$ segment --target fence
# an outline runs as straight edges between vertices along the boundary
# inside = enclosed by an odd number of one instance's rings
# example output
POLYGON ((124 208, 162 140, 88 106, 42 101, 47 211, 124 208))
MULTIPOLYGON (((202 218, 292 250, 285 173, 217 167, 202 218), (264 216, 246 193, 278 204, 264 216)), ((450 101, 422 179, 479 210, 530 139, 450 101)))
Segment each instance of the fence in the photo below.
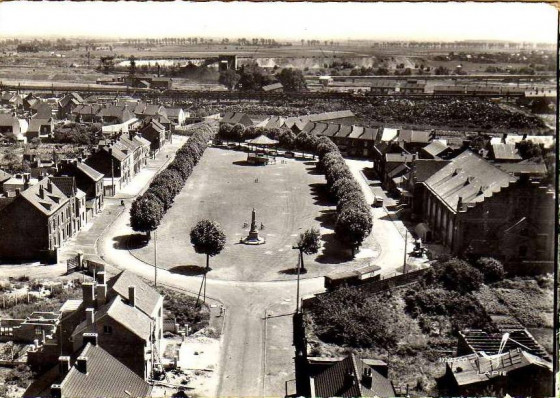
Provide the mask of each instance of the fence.
MULTIPOLYGON (((429 268, 427 268, 409 272, 405 274, 401 274, 391 277, 387 277, 383 279, 369 280, 357 286, 352 286, 352 288, 361 290, 370 294, 374 294, 393 289, 397 287, 409 284, 416 283, 419 279, 429 268)), ((334 293, 331 290, 330 292, 320 293, 308 298, 302 299, 302 308, 308 309, 312 307, 319 296, 334 293)))

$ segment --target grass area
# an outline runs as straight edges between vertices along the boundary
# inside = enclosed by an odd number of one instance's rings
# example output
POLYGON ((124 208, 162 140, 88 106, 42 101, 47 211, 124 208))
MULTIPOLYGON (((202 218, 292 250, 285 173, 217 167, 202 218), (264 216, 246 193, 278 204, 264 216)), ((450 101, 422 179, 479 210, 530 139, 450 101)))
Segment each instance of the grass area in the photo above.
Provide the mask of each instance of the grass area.
MULTIPOLYGON (((315 276, 338 270, 345 270, 369 264, 369 258, 351 259, 350 250, 345 250, 334 238, 335 207, 324 198, 324 177, 316 172, 314 163, 290 159, 283 164, 278 157, 277 163, 262 167, 246 165, 246 153, 209 147, 183 189, 165 216, 157 231, 158 265, 166 268, 173 272, 191 275, 200 274, 205 266, 205 256, 195 253, 190 243, 189 230, 201 219, 206 218, 220 223, 227 237, 226 245, 222 253, 210 259, 210 278, 255 281, 296 278, 294 271, 297 263, 297 253, 291 248, 297 239, 298 234, 312 227, 320 227, 323 247, 316 256, 306 256, 305 263, 309 275, 315 276), (256 210, 257 226, 265 225, 259 232, 266 241, 265 245, 249 246, 238 243, 249 231, 253 206, 256 210)), ((153 239, 147 246, 135 245, 133 240, 129 240, 129 247, 134 255, 149 263, 153 261, 153 239)), ((371 235, 363 246, 367 248, 374 244, 371 235)), ((119 237, 120 242, 127 237, 119 237)), ((125 248, 117 242, 117 247, 125 248)))
POLYGON ((329 295, 320 296, 306 315, 306 334, 310 349, 308 355, 313 356, 342 356, 351 351, 365 358, 376 358, 386 361, 389 366, 389 376, 397 386, 404 387, 408 385, 411 396, 438 396, 437 379, 445 373, 445 365, 442 358, 455 356, 457 343, 457 331, 466 328, 479 328, 492 331, 496 326, 490 321, 489 315, 509 315, 519 320, 548 351, 552 352, 553 335, 551 325, 553 306, 552 276, 545 277, 508 279, 489 285, 483 285, 472 293, 459 294, 454 290, 447 290, 437 283, 426 281, 421 284, 395 289, 390 292, 374 295, 355 289, 342 288, 329 295))
POLYGON ((196 299, 190 296, 168 288, 158 287, 158 290, 160 294, 164 295, 164 307, 165 315, 175 318, 176 323, 180 325, 188 324, 190 329, 193 333, 207 327, 209 323, 210 312, 208 307, 204 305, 199 308, 196 308, 196 299))

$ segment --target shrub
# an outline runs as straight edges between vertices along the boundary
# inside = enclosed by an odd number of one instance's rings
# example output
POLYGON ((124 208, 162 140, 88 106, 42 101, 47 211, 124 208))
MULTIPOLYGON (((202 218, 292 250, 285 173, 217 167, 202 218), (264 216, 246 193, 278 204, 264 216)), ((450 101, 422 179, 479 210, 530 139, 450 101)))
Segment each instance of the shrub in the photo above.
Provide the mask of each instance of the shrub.
POLYGON ((476 262, 476 266, 483 274, 485 283, 490 283, 497 282, 503 279, 505 275, 503 264, 499 261, 493 258, 489 257, 482 257, 476 262))
POLYGON ((425 286, 429 286, 438 284, 449 290, 456 291, 460 293, 467 293, 479 289, 483 282, 483 276, 481 272, 463 260, 455 259, 451 259, 443 262, 438 262, 429 270, 423 275, 422 280, 425 286))
POLYGON ((343 287, 332 293, 318 296, 312 311, 316 335, 324 341, 342 345, 349 345, 355 347, 369 347, 380 346, 387 348, 396 346, 397 338, 397 330, 392 323, 393 318, 390 307, 378 296, 364 297, 364 293, 358 289, 343 287))

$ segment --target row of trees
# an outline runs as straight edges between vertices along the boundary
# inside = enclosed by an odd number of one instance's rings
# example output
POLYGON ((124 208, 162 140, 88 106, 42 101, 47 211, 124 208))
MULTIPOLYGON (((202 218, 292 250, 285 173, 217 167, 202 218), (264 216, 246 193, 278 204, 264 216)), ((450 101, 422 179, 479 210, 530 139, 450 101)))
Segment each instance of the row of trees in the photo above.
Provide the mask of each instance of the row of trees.
POLYGON ((146 233, 148 235, 158 227, 164 214, 171 206, 174 200, 175 196, 179 193, 206 149, 208 140, 212 138, 213 132, 209 127, 204 125, 196 131, 182 148, 177 151, 175 158, 166 169, 157 175, 152 181, 147 191, 142 195, 136 198, 131 207, 130 212, 130 220, 131 226, 134 231, 146 233))
POLYGON ((337 147, 328 137, 321 137, 317 139, 316 148, 316 153, 319 157, 318 167, 325 175, 329 191, 337 205, 337 218, 335 226, 335 234, 337 239, 350 245, 352 249, 352 254, 361 245, 363 241, 371 233, 373 222, 371 211, 369 206, 358 183, 354 178, 337 147))
POLYGON ((304 75, 300 69, 285 68, 275 74, 269 72, 255 63, 241 66, 238 70, 228 70, 221 72, 218 81, 230 90, 237 88, 244 91, 258 91, 264 86, 268 85, 277 81, 283 85, 283 90, 289 92, 298 92, 303 91, 307 88, 304 75))

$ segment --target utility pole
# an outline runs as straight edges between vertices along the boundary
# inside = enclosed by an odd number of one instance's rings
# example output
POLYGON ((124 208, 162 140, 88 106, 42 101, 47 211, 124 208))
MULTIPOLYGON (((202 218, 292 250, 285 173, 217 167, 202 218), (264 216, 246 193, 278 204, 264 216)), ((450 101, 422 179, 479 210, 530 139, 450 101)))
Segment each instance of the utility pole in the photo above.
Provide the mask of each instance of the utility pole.
POLYGON ((114 198, 115 194, 114 175, 114 159, 112 153, 112 148, 113 147, 109 148, 109 153, 111 157, 111 175, 112 187, 111 192, 112 190, 112 195, 114 198))
POLYGON ((298 262, 297 267, 297 282, 296 303, 296 314, 299 314, 300 310, 300 298, 299 300, 300 294, 300 266, 302 259, 302 253, 299 247, 293 245, 292 249, 297 250, 295 249, 299 250, 298 262))
POLYGON ((407 272, 407 241, 408 231, 409 230, 405 229, 405 242, 404 253, 403 270, 403 274, 406 274, 407 272))
POLYGON ((154 230, 154 282, 156 289, 157 287, 157 230, 154 230))

